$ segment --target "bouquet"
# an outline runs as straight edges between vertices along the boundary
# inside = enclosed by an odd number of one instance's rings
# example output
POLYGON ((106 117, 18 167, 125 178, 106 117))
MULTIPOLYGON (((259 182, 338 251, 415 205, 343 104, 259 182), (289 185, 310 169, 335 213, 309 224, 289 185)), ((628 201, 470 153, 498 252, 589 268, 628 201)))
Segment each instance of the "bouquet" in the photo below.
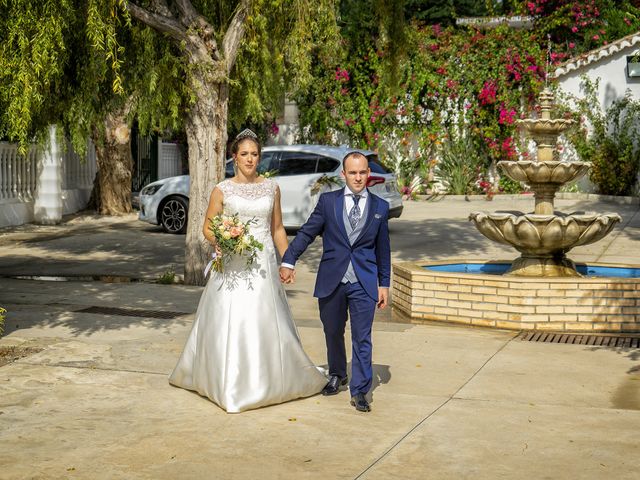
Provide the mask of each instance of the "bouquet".
POLYGON ((243 223, 239 218, 237 214, 233 215, 218 215, 209 219, 210 224, 209 228, 216 240, 218 248, 222 255, 214 255, 205 272, 205 278, 210 268, 218 272, 223 272, 225 260, 232 254, 239 255, 247 257, 246 265, 248 269, 257 257, 257 252, 263 250, 263 244, 257 241, 249 232, 249 226, 257 221, 253 219, 243 223))

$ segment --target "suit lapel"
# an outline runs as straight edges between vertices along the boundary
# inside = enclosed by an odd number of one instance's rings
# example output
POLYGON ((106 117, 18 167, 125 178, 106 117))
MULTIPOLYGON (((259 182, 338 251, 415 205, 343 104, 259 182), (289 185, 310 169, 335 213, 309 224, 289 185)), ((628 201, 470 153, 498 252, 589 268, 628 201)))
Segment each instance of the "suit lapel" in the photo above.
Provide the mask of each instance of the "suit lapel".
POLYGON ((338 224, 338 227, 348 245, 349 243, 349 239, 344 222, 343 218, 344 202, 344 190, 342 189, 337 191, 338 193, 335 200, 334 209, 336 223, 338 224))
POLYGON ((377 209, 378 201, 377 197, 376 197, 369 192, 368 198, 368 202, 369 202, 367 215, 365 223, 360 234, 353 244, 355 246, 358 242, 364 235, 370 226, 374 218, 377 209))

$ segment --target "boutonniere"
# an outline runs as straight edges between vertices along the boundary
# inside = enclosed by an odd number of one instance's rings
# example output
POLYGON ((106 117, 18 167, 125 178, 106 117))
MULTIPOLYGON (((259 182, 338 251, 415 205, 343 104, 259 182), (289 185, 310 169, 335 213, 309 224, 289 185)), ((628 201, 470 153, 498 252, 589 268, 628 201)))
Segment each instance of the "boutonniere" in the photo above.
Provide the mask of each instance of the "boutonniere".
POLYGON ((378 219, 382 218, 382 215, 381 214, 377 214, 377 213, 373 216, 377 219, 378 219))

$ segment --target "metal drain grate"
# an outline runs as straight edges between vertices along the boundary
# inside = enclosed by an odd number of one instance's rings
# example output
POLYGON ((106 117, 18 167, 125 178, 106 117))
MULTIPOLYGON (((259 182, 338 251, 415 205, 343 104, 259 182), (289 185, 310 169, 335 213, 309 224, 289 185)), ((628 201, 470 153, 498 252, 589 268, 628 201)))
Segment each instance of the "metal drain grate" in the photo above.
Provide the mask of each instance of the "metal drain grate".
POLYGON ((76 311, 79 312, 106 315, 112 315, 136 317, 150 318, 171 319, 186 315, 189 313, 166 311, 147 310, 128 308, 107 307, 97 306, 92 306, 76 311))
POLYGON ((551 333, 549 332, 523 332, 518 336, 522 341, 552 343, 614 347, 631 348, 640 348, 640 337, 634 336, 591 335, 584 334, 551 333))

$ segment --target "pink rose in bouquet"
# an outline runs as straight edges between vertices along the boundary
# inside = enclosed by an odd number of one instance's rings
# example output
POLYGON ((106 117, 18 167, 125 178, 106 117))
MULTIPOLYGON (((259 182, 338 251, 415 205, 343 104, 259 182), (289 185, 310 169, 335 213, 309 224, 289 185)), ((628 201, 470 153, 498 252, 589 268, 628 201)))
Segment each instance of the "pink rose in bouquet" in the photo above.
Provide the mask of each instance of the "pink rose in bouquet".
POLYGON ((263 250, 263 244, 257 241, 249 232, 249 228, 251 224, 256 223, 253 219, 246 222, 242 222, 237 215, 226 215, 222 214, 209 219, 210 224, 209 229, 212 233, 216 241, 217 247, 221 254, 215 256, 209 263, 205 271, 205 277, 211 268, 215 271, 220 272, 224 272, 224 263, 229 259, 231 255, 237 255, 247 257, 246 265, 248 269, 257 257, 257 252, 263 250))

